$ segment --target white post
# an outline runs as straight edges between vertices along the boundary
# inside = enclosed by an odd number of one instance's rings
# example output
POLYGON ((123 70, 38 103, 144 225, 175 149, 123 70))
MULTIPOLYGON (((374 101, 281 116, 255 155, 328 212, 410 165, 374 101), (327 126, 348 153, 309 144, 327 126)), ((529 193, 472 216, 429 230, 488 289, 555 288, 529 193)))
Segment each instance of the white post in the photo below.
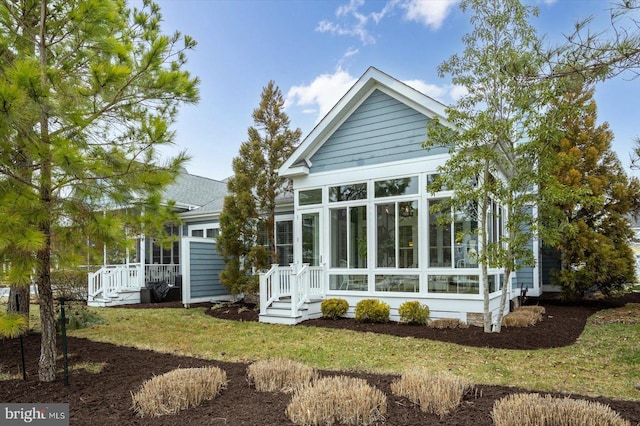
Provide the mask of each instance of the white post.
POLYGON ((145 266, 146 260, 146 242, 145 235, 143 234, 139 236, 140 247, 139 256, 139 287, 141 288, 145 287, 145 280, 146 264, 145 266))
POLYGON ((268 299, 267 290, 267 282, 265 273, 259 273, 259 287, 260 309, 260 314, 265 316, 266 312, 266 304, 268 299))
POLYGON ((291 317, 297 317, 298 292, 299 283, 298 276, 298 269, 297 264, 290 264, 291 270, 290 277, 291 311, 291 317))

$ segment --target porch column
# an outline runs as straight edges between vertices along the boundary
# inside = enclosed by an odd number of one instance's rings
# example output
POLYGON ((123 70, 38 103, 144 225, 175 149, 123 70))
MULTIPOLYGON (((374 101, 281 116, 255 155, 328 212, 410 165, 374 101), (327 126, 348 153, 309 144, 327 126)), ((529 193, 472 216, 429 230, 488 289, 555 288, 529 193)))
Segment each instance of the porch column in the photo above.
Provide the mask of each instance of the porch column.
POLYGON ((140 242, 139 261, 140 259, 139 266, 139 275, 138 273, 139 287, 144 288, 146 284, 145 282, 146 262, 146 241, 144 233, 138 237, 140 242))

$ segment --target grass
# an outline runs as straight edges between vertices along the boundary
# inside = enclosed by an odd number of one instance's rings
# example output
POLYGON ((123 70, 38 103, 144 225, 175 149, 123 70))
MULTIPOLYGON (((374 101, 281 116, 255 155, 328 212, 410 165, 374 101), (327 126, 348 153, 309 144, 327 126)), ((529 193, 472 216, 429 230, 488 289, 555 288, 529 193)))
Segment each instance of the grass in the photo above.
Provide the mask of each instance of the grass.
MULTIPOLYGON (((568 347, 531 351, 466 347, 442 342, 333 329, 310 327, 300 327, 220 320, 203 314, 204 308, 188 309, 155 309, 89 308, 98 310, 107 323, 89 328, 71 331, 69 335, 97 341, 201 358, 245 363, 279 357, 299 361, 314 368, 341 371, 362 371, 398 374, 408 371, 425 368, 435 372, 448 371, 478 384, 514 386, 537 391, 553 391, 640 401, 640 392, 633 387, 640 382, 640 323, 629 324, 612 321, 602 321, 601 317, 617 317, 617 310, 603 311, 590 318, 584 332, 575 344, 568 347)), ((637 315, 640 306, 634 306, 631 314, 637 315)))

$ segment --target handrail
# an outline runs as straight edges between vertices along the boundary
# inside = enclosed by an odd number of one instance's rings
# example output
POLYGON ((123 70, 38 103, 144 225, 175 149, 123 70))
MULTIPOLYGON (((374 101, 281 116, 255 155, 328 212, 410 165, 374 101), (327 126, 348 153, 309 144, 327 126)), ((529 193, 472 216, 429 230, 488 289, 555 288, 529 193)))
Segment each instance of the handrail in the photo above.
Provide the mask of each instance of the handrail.
POLYGON ((291 317, 297 317, 304 304, 308 302, 311 296, 322 296, 324 291, 323 281, 324 273, 324 266, 309 266, 309 264, 293 264, 290 266, 281 266, 273 264, 270 270, 260 274, 260 312, 263 316, 267 313, 267 309, 276 301, 283 297, 290 297, 290 304, 291 308, 290 313, 291 317))
POLYGON ((292 316, 297 316, 299 309, 308 301, 309 285, 310 280, 309 271, 309 264, 305 263, 298 271, 296 275, 295 284, 295 292, 293 287, 292 289, 292 293, 296 292, 295 293, 297 297, 297 303, 294 304, 292 299, 292 316))
POLYGON ((103 297, 108 297, 115 295, 124 290, 136 290, 140 288, 138 280, 139 268, 140 264, 130 264, 126 265, 105 265, 95 272, 88 272, 88 297, 92 299, 102 293, 103 297))
POLYGON ((259 279, 260 287, 260 314, 266 314, 266 310, 274 301, 278 299, 280 287, 279 284, 277 287, 273 285, 274 277, 276 277, 278 282, 280 281, 279 272, 279 264, 273 264, 270 270, 265 273, 260 273, 259 279))

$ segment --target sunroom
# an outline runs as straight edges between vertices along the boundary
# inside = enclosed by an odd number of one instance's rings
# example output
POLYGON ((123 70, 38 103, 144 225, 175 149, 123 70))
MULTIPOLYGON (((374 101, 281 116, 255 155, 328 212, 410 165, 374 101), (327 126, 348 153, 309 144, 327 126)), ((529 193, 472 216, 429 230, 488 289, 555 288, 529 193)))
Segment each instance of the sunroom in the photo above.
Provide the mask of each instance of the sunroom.
MULTIPOLYGON (((261 280, 261 321, 296 323, 319 314, 319 299, 340 296, 349 302, 351 316, 357 302, 366 298, 382 299, 390 305, 392 319, 397 318, 397 309, 405 301, 418 300, 430 307, 432 318, 457 318, 465 322, 478 323, 482 321, 484 297, 478 262, 477 213, 472 205, 466 212, 439 208, 453 194, 449 191, 432 192, 433 180, 448 157, 448 147, 422 149, 428 120, 435 118, 444 121, 444 106, 423 94, 374 68, 370 68, 307 137, 280 169, 280 174, 292 179, 295 192, 293 262, 292 266, 274 266, 261 280), (281 322, 279 316, 288 316, 281 322)), ((489 269, 490 312, 509 308, 500 304, 500 290, 505 276, 500 269, 489 269)), ((487 213, 490 220, 489 240, 498 241, 503 233, 504 209, 494 202, 487 213)))

